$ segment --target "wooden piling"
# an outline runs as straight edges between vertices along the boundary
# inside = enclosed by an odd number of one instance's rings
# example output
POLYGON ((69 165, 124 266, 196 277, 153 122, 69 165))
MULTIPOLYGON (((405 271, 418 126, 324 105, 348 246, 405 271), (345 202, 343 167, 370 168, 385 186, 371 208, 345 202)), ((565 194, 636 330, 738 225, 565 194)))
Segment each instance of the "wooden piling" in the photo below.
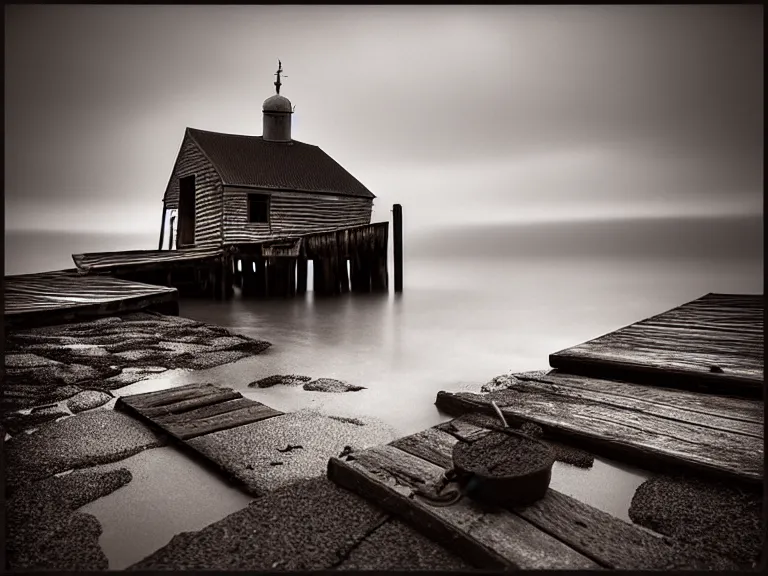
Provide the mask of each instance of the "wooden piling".
POLYGON ((255 278, 255 286, 254 295, 261 297, 267 296, 269 283, 268 277, 267 262, 262 258, 257 258, 254 262, 256 267, 255 278))
POLYGON ((308 260, 304 257, 300 257, 296 263, 297 268, 296 272, 297 276, 296 295, 305 295, 307 290, 308 270, 308 260))
POLYGON ((252 259, 249 257, 240 257, 241 267, 241 273, 240 278, 242 294, 244 296, 250 296, 254 295, 256 286, 256 278, 253 269, 252 259))
POLYGON ((173 215, 170 220, 170 225, 168 241, 168 250, 172 250, 173 246, 174 234, 175 233, 174 228, 175 217, 173 215))
POLYGON ((370 268, 367 257, 361 254, 356 254, 354 258, 351 261, 351 275, 352 291, 358 293, 367 293, 371 291, 371 281, 370 268))
POLYGON ((394 243, 393 247, 394 255, 394 286, 396 294, 403 292, 403 250, 402 227, 402 206, 399 204, 393 204, 393 237, 394 243))
POLYGON ((162 250, 163 246, 164 234, 166 214, 167 210, 165 206, 163 208, 161 222, 161 227, 159 243, 158 250, 162 250))
POLYGON ((313 290, 316 294, 320 295, 324 293, 324 287, 325 283, 324 276, 324 268, 321 260, 317 259, 313 259, 313 290))
POLYGON ((286 296, 291 297, 295 296, 297 287, 296 284, 296 272, 297 260, 292 258, 287 260, 287 291, 286 296))
POLYGON ((380 254, 370 257, 371 275, 371 290, 375 292, 388 292, 388 279, 387 260, 386 253, 380 254))
POLYGON ((339 284, 340 284, 340 293, 348 293, 350 290, 350 282, 347 263, 349 261, 345 258, 339 258, 338 261, 337 271, 339 284))

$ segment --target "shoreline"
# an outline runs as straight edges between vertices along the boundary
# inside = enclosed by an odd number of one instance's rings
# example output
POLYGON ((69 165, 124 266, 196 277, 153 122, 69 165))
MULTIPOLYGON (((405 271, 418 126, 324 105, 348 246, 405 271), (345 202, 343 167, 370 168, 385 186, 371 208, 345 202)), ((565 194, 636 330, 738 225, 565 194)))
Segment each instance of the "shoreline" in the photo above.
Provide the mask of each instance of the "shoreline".
MULTIPOLYGON (((163 373, 178 369, 200 371, 260 355, 271 344, 236 334, 224 328, 184 318, 147 312, 132 313, 58 325, 6 330, 6 396, 3 401, 3 432, 6 456, 6 492, 8 515, 8 568, 67 569, 108 569, 109 561, 98 543, 104 528, 92 514, 79 512, 136 480, 122 463, 150 450, 169 445, 168 437, 114 407, 123 391, 162 378, 163 373)), ((327 445, 297 472, 282 473, 268 483, 258 498, 261 514, 275 515, 288 495, 311 485, 344 500, 346 508, 376 515, 376 522, 357 532, 351 529, 343 509, 307 495, 319 516, 333 517, 335 539, 330 540, 323 560, 298 553, 258 566, 246 558, 240 568, 269 569, 299 561, 303 570, 339 567, 369 537, 396 541, 411 540, 418 543, 394 568, 428 568, 424 558, 439 559, 446 568, 467 569, 464 563, 402 523, 394 521, 357 496, 344 494, 324 477, 325 462, 339 446, 327 445)), ((391 440, 361 420, 315 414, 305 423, 297 412, 296 434, 306 437, 317 435, 318 425, 332 425, 334 432, 325 438, 346 434, 344 443, 355 443, 348 439, 369 436, 361 446, 391 440)), ((281 519, 282 524, 306 540, 311 537, 305 513, 299 511, 281 519)), ((324 389, 327 393, 342 392, 341 383, 320 378, 308 390, 324 389)), ((370 554, 376 547, 369 544, 350 561, 352 567, 371 562, 370 554)), ((232 513, 214 524, 233 521, 230 517, 253 509, 248 505, 239 512, 232 513)), ((148 559, 166 547, 160 541, 148 559)), ((178 533, 172 538, 171 545, 187 533, 178 533)), ((259 532, 265 537, 271 532, 263 525, 259 532)), ((178 387, 167 383, 161 389, 178 387)), ((180 559, 172 568, 184 565, 180 559)))

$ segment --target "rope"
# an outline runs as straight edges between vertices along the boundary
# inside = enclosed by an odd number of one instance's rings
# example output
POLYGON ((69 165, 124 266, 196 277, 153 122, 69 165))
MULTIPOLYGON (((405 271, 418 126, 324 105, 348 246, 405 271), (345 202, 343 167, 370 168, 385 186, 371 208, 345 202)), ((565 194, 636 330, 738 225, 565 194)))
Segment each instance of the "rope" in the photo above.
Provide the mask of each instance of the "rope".
POLYGON ((457 484, 455 470, 451 469, 443 472, 438 480, 429 487, 419 487, 414 492, 414 496, 420 500, 431 506, 444 507, 450 506, 456 504, 464 496, 465 492, 463 489, 456 487, 446 490, 450 484, 457 484))

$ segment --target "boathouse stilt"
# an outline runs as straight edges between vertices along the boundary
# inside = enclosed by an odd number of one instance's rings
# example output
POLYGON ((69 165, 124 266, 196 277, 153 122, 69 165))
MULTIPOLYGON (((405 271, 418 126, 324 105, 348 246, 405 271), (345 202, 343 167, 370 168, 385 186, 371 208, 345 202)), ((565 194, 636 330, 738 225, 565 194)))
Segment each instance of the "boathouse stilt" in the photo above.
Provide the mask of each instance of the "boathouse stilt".
POLYGON ((386 253, 383 254, 379 253, 371 258, 371 290, 374 292, 384 292, 388 291, 388 279, 387 260, 386 253))
POLYGON ((402 293, 403 289, 403 249, 402 226, 402 206, 399 204, 393 204, 393 232, 394 272, 394 289, 396 293, 402 293))
POLYGON ((350 290, 348 268, 348 260, 345 258, 339 258, 337 267, 339 284, 340 284, 340 293, 348 293, 350 290))
POLYGON ((255 268, 255 289, 254 296, 263 297, 267 296, 269 283, 268 278, 267 262, 262 258, 258 258, 254 260, 255 268))
POLYGON ((304 295, 307 291, 308 269, 308 260, 304 257, 297 258, 296 267, 296 274, 297 278, 296 287, 296 295, 304 295))
POLYGON ((158 250, 162 250, 163 246, 164 236, 165 224, 167 209, 164 204, 162 213, 161 224, 161 228, 159 241, 158 250))

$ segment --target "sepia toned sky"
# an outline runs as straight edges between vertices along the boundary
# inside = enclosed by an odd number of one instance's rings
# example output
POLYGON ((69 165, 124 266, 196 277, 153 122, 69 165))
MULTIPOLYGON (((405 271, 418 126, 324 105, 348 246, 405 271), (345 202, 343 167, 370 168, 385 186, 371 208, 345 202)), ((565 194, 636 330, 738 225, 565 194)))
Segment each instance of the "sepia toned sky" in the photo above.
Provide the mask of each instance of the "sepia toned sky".
POLYGON ((402 202, 410 229, 462 224, 684 216, 761 215, 763 172, 763 6, 195 6, 5 6, 5 201, 7 230, 158 231, 164 191, 186 126, 215 131, 261 135, 261 102, 272 94, 277 60, 282 59, 285 75, 282 93, 294 103, 293 138, 322 147, 377 195, 374 219, 387 220, 392 203, 402 202))

